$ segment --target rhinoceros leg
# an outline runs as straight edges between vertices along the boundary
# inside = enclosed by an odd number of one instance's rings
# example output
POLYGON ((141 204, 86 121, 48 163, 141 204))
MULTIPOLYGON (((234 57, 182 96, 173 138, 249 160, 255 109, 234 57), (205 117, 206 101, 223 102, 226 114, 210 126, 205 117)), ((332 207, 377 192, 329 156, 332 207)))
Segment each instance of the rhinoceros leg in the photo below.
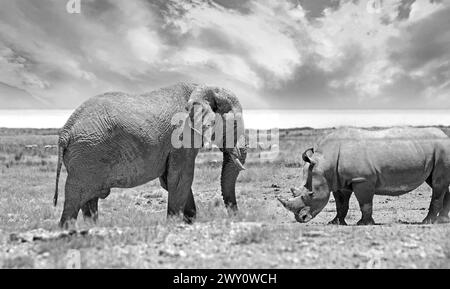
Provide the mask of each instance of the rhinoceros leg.
POLYGON ((363 182, 361 183, 353 184, 353 188, 356 197, 359 203, 360 208, 362 215, 361 219, 357 223, 357 225, 374 225, 375 222, 372 216, 373 201, 374 193, 374 189, 372 185, 368 182, 363 182))
POLYGON ((160 184, 163 189, 168 190, 167 179, 167 172, 166 172, 158 179, 160 180, 160 184))
POLYGON ((443 206, 440 212, 439 211, 438 222, 441 223, 449 223, 450 221, 449 215, 450 209, 450 193, 448 187, 447 190, 445 194, 443 202, 443 206))
POLYGON ((95 223, 97 222, 98 218, 98 197, 96 197, 86 202, 81 208, 83 215, 84 220, 87 221, 91 220, 92 221, 95 223))
POLYGON ((448 190, 448 188, 445 189, 433 187, 432 192, 432 196, 430 204, 428 213, 424 220, 423 219, 422 224, 431 224, 436 222, 437 220, 438 213, 443 209, 443 200, 445 197, 448 190))
POLYGON ((345 216, 346 218, 349 208, 349 202, 352 192, 353 191, 343 190, 338 190, 340 191, 333 192, 333 194, 336 204, 336 208, 337 214, 335 218, 329 222, 329 224, 342 225, 348 225, 345 221, 345 216))

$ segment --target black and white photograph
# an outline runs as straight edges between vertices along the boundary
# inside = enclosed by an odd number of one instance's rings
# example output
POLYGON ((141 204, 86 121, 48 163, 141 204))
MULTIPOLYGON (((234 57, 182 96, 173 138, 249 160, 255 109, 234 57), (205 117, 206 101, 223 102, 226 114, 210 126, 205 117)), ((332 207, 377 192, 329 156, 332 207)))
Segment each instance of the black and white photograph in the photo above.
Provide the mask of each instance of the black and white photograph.
POLYGON ((172 273, 153 273, 171 288, 205 288, 212 285, 232 286, 279 286, 290 269, 450 269, 450 0, 0 0, 0 269, 173 269, 172 273))

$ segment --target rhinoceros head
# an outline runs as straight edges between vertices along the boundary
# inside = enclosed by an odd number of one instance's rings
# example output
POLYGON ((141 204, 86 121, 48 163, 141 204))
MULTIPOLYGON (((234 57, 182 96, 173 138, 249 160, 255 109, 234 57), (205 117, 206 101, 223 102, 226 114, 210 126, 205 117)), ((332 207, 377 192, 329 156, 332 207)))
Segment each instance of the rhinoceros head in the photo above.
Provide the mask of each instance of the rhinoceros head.
POLYGON ((303 223, 307 222, 313 218, 311 214, 311 208, 305 203, 306 197, 308 193, 303 191, 302 192, 296 191, 296 193, 294 193, 293 189, 290 190, 293 192, 294 196, 293 198, 287 199, 282 197, 278 197, 278 199, 282 204, 285 208, 294 213, 294 216, 297 221, 303 223))
POLYGON ((330 189, 324 172, 327 165, 325 160, 319 155, 315 154, 311 157, 307 155, 307 152, 313 150, 311 149, 305 152, 302 157, 305 162, 309 164, 307 171, 306 182, 305 186, 299 190, 297 189, 291 189, 291 193, 293 194, 293 198, 287 199, 279 197, 278 199, 283 205, 287 209, 294 213, 295 219, 299 222, 304 223, 309 221, 317 215, 327 204, 330 196, 330 189))

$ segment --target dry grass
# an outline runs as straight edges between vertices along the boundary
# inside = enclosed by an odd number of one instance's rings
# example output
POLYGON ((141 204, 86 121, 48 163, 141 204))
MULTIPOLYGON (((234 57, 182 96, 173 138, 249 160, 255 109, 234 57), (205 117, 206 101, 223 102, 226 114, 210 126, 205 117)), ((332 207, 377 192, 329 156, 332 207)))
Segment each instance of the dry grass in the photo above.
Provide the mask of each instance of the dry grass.
MULTIPOLYGON (((79 218, 77 234, 60 234, 56 225, 62 209, 62 200, 56 209, 52 205, 55 175, 56 149, 44 150, 43 146, 56 144, 56 130, 0 130, 0 268, 60 268, 72 265, 74 251, 80 258, 80 267, 87 268, 296 268, 302 267, 324 268, 450 268, 450 225, 414 225, 426 215, 431 193, 425 185, 414 192, 400 197, 376 197, 374 219, 382 225, 366 227, 353 226, 360 216, 356 201, 352 196, 347 228, 325 225, 335 216, 334 200, 309 224, 299 224, 276 200, 276 194, 286 194, 290 187, 302 185, 300 153, 308 147, 325 131, 305 130, 281 131, 280 153, 275 160, 262 162, 250 157, 246 170, 241 174, 237 185, 239 212, 236 216, 228 216, 220 196, 220 159, 217 154, 202 153, 199 157, 193 189, 198 209, 197 221, 192 225, 186 225, 179 220, 166 220, 167 193, 161 189, 157 180, 133 189, 114 189, 108 198, 100 202, 100 220, 94 228, 79 218), (26 149, 25 145, 37 144, 38 148, 26 149)), ((66 179, 63 171, 62 183, 66 179)))

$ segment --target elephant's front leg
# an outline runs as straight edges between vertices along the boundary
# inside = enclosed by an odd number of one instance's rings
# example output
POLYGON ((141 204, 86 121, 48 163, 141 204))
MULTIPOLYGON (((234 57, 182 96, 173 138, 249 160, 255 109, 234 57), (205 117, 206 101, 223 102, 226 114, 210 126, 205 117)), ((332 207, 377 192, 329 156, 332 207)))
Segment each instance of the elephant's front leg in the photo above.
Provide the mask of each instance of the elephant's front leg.
POLYGON ((183 212, 184 216, 184 220, 189 223, 193 222, 192 221, 196 216, 196 207, 194 197, 191 189, 188 195, 188 196, 183 212))
MULTIPOLYGON (((196 209, 191 187, 192 185, 194 174, 195 160, 198 150, 188 149, 179 149, 170 153, 168 162, 168 166, 166 170, 166 175, 168 195, 168 217, 175 216, 183 213, 185 222, 191 223, 196 215, 196 209)), ((163 176, 160 180, 164 180, 163 176)))
MULTIPOLYGON (((223 160, 221 178, 221 182, 222 196, 226 207, 229 214, 233 215, 237 213, 238 209, 236 198, 236 193, 235 191, 236 183, 240 170, 233 162, 230 153, 234 152, 224 151, 223 154, 223 160)), ((235 152, 239 151, 238 158, 241 164, 245 164, 246 156, 247 152, 246 151, 247 148, 238 148, 235 152)))

